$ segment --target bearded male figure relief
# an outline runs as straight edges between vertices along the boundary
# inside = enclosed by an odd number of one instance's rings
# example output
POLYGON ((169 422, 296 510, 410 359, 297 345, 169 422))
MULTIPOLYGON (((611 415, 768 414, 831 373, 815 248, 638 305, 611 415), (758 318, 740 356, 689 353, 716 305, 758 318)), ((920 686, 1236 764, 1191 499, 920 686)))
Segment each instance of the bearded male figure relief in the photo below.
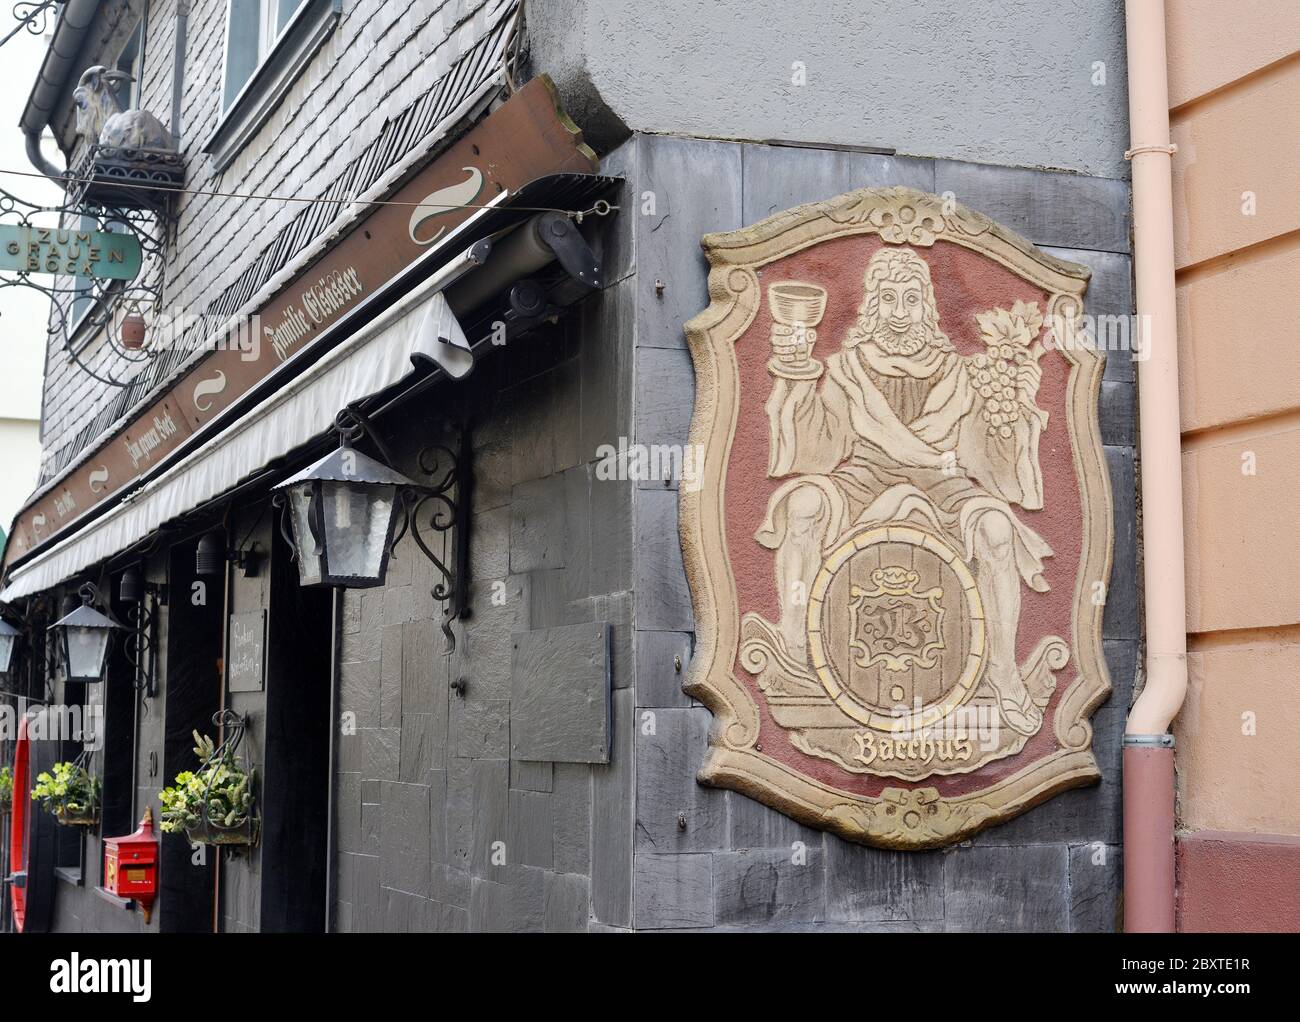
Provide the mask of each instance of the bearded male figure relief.
MULTIPOLYGON (((943 616, 960 596, 961 578, 973 578, 975 593, 968 593, 964 657, 956 657, 957 668, 978 653, 979 671, 965 680, 992 689, 1001 723, 1018 735, 1031 736, 1042 726, 1046 695, 1034 700, 1025 679, 1048 677, 1035 657, 1023 670, 1015 658, 1022 584, 1044 593, 1043 561, 1053 550, 1012 508, 1042 509, 1043 485, 1037 450, 1048 414, 1037 406, 1043 314, 1033 302, 979 315, 987 352, 963 357, 942 330, 928 263, 909 247, 884 247, 866 265, 859 315, 836 351, 819 360, 813 355, 820 288, 792 281, 768 285, 774 318, 771 392, 765 407, 770 425, 768 475, 785 481, 772 495, 756 540, 775 551, 775 578, 780 610, 777 661, 805 672, 831 656, 808 648, 823 633, 808 605, 827 558, 853 536, 903 522, 916 528, 929 547, 854 569, 853 585, 835 590, 839 603, 849 596, 851 621, 845 637, 856 668, 873 666, 887 680, 933 664, 945 646, 943 616)), ((897 703, 900 715, 929 700, 912 685, 883 684, 871 704, 897 703)), ((781 692, 780 679, 769 670, 764 681, 781 692)), ((938 686, 951 689, 956 670, 938 686)))

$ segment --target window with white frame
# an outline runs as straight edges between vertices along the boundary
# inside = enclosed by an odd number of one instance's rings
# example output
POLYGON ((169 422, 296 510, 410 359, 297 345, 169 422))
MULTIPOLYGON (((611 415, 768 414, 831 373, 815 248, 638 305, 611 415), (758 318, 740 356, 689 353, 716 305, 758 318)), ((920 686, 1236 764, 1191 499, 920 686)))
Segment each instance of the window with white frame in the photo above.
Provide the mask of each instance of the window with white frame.
POLYGON ((224 170, 261 129, 342 18, 342 0, 226 0, 226 42, 221 94, 221 116, 202 151, 211 156, 215 171, 224 170))
POLYGON ((258 68, 271 53, 306 0, 228 0, 225 63, 222 100, 222 111, 228 110, 258 68))

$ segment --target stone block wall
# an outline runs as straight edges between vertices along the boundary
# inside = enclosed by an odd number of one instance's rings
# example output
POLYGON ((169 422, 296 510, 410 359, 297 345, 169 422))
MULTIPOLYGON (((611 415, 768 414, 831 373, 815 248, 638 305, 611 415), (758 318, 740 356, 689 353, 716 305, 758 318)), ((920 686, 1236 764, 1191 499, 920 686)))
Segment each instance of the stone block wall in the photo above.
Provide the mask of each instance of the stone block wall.
MULTIPOLYGON (((1101 399, 1101 424, 1115 507, 1115 558, 1104 617, 1105 650, 1115 692, 1093 717, 1102 784, 1064 793, 1010 822, 942 851, 894 852, 860 847, 799 824, 738 793, 704 788, 693 780, 703 762, 711 714, 681 693, 677 658, 687 659, 693 640, 692 609, 677 539, 677 492, 661 482, 642 482, 635 491, 636 827, 633 921, 637 929, 712 928, 1114 930, 1120 889, 1120 756, 1123 727, 1136 670, 1139 632, 1134 481, 1134 374, 1127 353, 1115 352, 1107 362, 1101 399)), ((1093 269, 1086 312, 1126 316, 1132 311, 1128 184, 1120 180, 967 163, 642 135, 631 163, 631 192, 653 200, 653 212, 634 216, 637 305, 633 402, 634 441, 647 446, 686 444, 695 382, 681 324, 707 305, 707 267, 698 247, 702 233, 737 229, 789 207, 866 186, 905 185, 943 194, 998 219, 1050 252, 1093 269)))
MULTIPOLYGON (((934 929, 1113 930, 1120 878, 1119 752, 1137 657, 1137 586, 1133 478, 1133 366, 1122 353, 1107 363, 1101 419, 1116 508, 1115 562, 1105 617, 1106 652, 1116 692, 1094 717, 1101 785, 1065 793, 1018 819, 945 851, 901 853, 864 848, 801 825, 743 796, 698 784, 712 716, 680 691, 694 643, 692 607, 679 549, 676 478, 603 478, 601 445, 685 445, 695 383, 681 325, 708 303, 700 235, 750 224, 780 209, 867 185, 903 184, 943 193, 997 217, 1056 254, 1092 267, 1088 312, 1127 315, 1131 308, 1127 186, 1123 181, 949 162, 636 135, 604 160, 604 171, 624 176, 618 219, 599 234, 608 285, 551 328, 494 352, 465 383, 441 385, 415 417, 465 403, 475 411, 471 618, 458 631, 457 652, 443 657, 427 562, 404 540, 385 590, 346 594, 342 675, 343 709, 357 711, 358 734, 344 739, 339 790, 338 929, 934 929), (609 625, 610 763, 522 761, 511 753, 529 729, 520 672, 551 686, 579 686, 585 673, 570 666, 599 656, 599 624, 609 625), (544 654, 519 659, 519 639, 544 654), (467 680, 464 698, 448 689, 457 677, 467 680)), ((409 460, 421 429, 407 418, 392 438, 409 460)))
MULTIPOLYGON (((398 547, 384 589, 345 592, 340 677, 342 712, 355 714, 356 733, 340 738, 336 927, 340 930, 585 930, 590 926, 629 927, 632 919, 633 759, 632 484, 597 479, 597 447, 630 432, 632 289, 629 218, 619 217, 601 232, 607 285, 555 325, 493 351, 463 383, 444 383, 384 425, 403 470, 416 473, 419 446, 439 437, 445 415, 469 408, 474 458, 468 619, 456 625, 456 652, 444 653, 441 606, 429 594, 439 576, 408 535, 398 547), (450 686, 464 678, 463 695, 450 686)), ((607 171, 623 158, 617 152, 604 161, 607 171)))

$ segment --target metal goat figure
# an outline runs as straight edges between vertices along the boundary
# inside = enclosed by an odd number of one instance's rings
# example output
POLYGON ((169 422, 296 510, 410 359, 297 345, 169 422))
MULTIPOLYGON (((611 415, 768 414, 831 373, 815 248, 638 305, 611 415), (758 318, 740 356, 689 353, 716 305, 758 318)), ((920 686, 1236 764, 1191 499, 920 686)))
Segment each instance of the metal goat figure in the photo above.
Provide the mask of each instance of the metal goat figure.
POLYGON ((153 114, 141 109, 123 110, 114 89, 115 83, 135 81, 128 73, 98 65, 89 68, 83 73, 73 94, 76 111, 76 129, 89 144, 126 150, 148 149, 174 151, 175 143, 170 133, 153 114))

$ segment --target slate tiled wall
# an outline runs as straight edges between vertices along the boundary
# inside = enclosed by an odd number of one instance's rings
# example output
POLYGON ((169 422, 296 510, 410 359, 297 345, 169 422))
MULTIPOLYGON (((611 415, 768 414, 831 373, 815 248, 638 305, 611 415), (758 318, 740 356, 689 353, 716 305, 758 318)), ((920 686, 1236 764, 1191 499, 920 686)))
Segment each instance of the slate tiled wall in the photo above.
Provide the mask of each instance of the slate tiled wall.
MULTIPOLYGON (((102 881, 104 826, 86 829, 82 836, 82 875, 79 883, 61 877, 56 884, 51 932, 70 933, 159 933, 165 898, 159 897, 150 921, 146 924, 139 910, 127 910, 97 894, 95 889, 102 881)), ((135 802, 137 814, 142 814, 145 806, 152 806, 156 827, 160 819, 158 793, 171 779, 164 780, 162 765, 164 757, 168 654, 165 638, 168 609, 164 606, 157 608, 160 639, 156 653, 157 696, 146 702, 136 724, 138 731, 135 760, 136 793, 135 802)), ((167 582, 167 560, 164 552, 144 561, 145 579, 156 586, 167 582)), ((57 677, 52 680, 55 702, 63 701, 66 685, 57 677)), ((133 678, 111 675, 107 684, 125 686, 132 684, 133 678)), ((129 728, 131 721, 106 719, 105 726, 112 728, 129 728)), ((100 751, 92 761, 92 768, 102 775, 104 754, 100 751)), ((106 798, 114 793, 105 791, 106 798)))
MULTIPOLYGON (((203 151, 219 120, 227 3, 223 0, 154 0, 150 4, 141 104, 168 124, 171 112, 175 14, 179 2, 189 7, 181 113, 181 148, 186 157, 187 188, 207 193, 225 191, 288 196, 320 195, 386 122, 423 94, 482 34, 504 0, 413 0, 399 4, 381 0, 344 0, 338 24, 260 132, 224 171, 217 174, 203 151)), ((249 266, 301 208, 300 203, 244 201, 197 193, 180 201, 175 235, 168 253, 165 307, 201 311, 249 266)), ((45 386, 43 446, 48 453, 61 449, 113 396, 113 389, 98 383, 68 359, 58 339, 52 343, 45 386)), ((112 5, 104 5, 103 25, 83 54, 84 65, 112 62, 121 46, 121 34, 107 31, 112 5)), ((71 115, 53 126, 61 139, 72 141, 71 115)), ((140 0, 131 0, 132 11, 142 7, 140 0)))
MULTIPOLYGON (((261 895, 263 847, 259 846, 222 857, 220 868, 220 906, 222 931, 230 933, 259 932, 261 917, 261 895)), ((265 684, 260 691, 230 692, 227 697, 229 709, 248 719, 248 727, 241 742, 239 757, 245 757, 260 773, 264 787, 267 773, 267 693, 265 684)), ((265 560, 257 574, 249 577, 237 569, 230 572, 228 611, 230 615, 266 612, 272 607, 270 562, 265 560)), ((230 522, 231 542, 263 552, 272 551, 273 516, 253 507, 233 516, 230 522)), ((267 679, 267 684, 275 684, 277 679, 267 679)))
POLYGON ((863 848, 798 824, 748 798, 697 784, 712 717, 680 690, 693 645, 693 616, 680 554, 675 483, 599 479, 593 469, 597 446, 623 438, 648 445, 685 443, 695 383, 681 325, 707 303, 700 234, 749 224, 779 209, 866 185, 901 183, 958 196, 1062 256, 1093 267, 1088 312, 1130 312, 1127 184, 1117 181, 952 163, 637 135, 604 160, 604 171, 625 175, 619 218, 600 235, 609 283, 551 331, 494 353, 467 381, 469 403, 477 410, 473 540, 473 610, 455 657, 440 657, 426 564, 406 546, 386 590, 348 595, 343 671, 344 708, 357 707, 361 731, 345 741, 341 776, 338 927, 359 930, 398 929, 1114 929, 1119 885, 1119 751, 1137 653, 1132 365, 1118 357, 1107 366, 1101 417, 1116 506, 1115 565, 1103 629, 1115 693, 1094 717, 1102 785, 1065 793, 1014 821, 949 850, 901 854, 863 848), (509 752, 521 707, 511 702, 513 634, 601 620, 612 625, 612 751, 609 765, 515 762, 509 752), (464 699, 446 692, 456 676, 469 682, 464 699), (491 860, 497 841, 505 851, 502 865, 491 860))

